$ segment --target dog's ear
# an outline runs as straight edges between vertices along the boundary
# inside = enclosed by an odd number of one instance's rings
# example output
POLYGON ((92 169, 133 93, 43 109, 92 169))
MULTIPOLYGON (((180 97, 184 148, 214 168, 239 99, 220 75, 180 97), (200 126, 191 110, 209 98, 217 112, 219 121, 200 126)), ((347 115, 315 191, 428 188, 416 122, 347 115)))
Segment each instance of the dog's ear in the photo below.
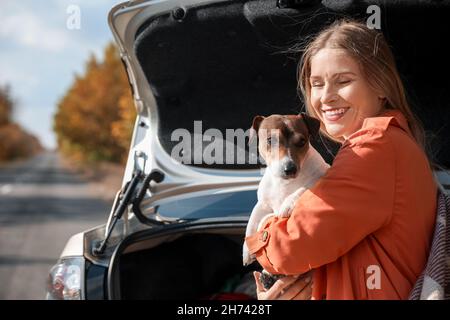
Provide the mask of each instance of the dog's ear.
POLYGON ((301 112, 300 115, 307 127, 309 132, 310 136, 315 137, 316 137, 319 132, 320 126, 320 120, 317 119, 308 115, 304 112, 301 112))
POLYGON ((249 141, 249 146, 257 136, 259 128, 261 123, 265 118, 266 117, 262 116, 258 115, 259 116, 255 116, 252 123, 252 127, 250 128, 249 141))

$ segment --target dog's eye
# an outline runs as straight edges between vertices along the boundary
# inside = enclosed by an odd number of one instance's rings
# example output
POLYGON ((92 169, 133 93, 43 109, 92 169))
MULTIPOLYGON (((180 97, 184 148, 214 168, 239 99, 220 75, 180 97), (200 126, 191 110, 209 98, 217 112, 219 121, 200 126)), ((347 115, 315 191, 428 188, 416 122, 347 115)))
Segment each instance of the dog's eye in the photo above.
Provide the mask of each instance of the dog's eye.
POLYGON ((306 139, 302 138, 297 142, 297 144, 299 147, 303 147, 306 143, 306 139))

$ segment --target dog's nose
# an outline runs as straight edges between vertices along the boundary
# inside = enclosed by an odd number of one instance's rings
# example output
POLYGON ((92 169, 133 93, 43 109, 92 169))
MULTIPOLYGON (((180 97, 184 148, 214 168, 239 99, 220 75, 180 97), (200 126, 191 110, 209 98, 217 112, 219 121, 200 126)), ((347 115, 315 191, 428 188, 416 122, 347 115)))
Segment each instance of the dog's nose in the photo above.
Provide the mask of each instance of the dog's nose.
POLYGON ((285 175, 287 176, 291 176, 296 174, 297 172, 297 167, 294 162, 289 162, 284 166, 283 170, 285 175))

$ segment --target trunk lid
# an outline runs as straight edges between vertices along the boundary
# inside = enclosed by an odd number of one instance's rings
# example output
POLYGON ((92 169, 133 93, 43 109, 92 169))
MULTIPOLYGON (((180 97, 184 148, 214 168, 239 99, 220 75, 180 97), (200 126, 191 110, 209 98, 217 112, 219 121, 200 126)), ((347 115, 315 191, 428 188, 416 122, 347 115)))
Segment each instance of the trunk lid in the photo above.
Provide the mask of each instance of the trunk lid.
MULTIPOLYGON (((450 115, 445 97, 450 88, 447 76, 450 72, 450 65, 445 44, 450 35, 450 1, 399 1, 387 3, 383 1, 358 2, 350 1, 282 1, 270 0, 234 1, 169 0, 165 1, 132 1, 117 5, 110 11, 109 22, 129 76, 139 116, 137 121, 123 183, 129 180, 136 169, 146 173, 156 168, 165 173, 163 183, 150 185, 150 197, 146 197, 143 202, 150 209, 158 199, 165 199, 169 202, 178 197, 187 197, 197 192, 227 192, 239 188, 256 188, 261 176, 260 163, 254 163, 246 135, 243 144, 236 135, 227 136, 227 129, 247 131, 255 115, 298 113, 302 108, 302 102, 298 95, 296 70, 301 51, 291 49, 337 18, 345 16, 367 20, 374 15, 374 5, 378 8, 380 26, 393 50, 414 110, 422 121, 431 138, 430 143, 436 161, 446 167, 450 167, 450 115), (214 154, 211 150, 212 142, 222 142, 214 145, 216 154, 222 150, 222 162, 210 163, 205 154, 214 154), (186 133, 191 151, 187 155, 180 152, 180 138, 186 133), (238 155, 245 155, 244 162, 239 163, 238 155), (178 130, 179 135, 174 140, 174 133, 178 130), (187 166, 185 159, 192 160, 187 166)), ((339 146, 326 141, 311 141, 329 164, 339 146)), ((177 220, 177 216, 165 214, 168 218, 177 220)))

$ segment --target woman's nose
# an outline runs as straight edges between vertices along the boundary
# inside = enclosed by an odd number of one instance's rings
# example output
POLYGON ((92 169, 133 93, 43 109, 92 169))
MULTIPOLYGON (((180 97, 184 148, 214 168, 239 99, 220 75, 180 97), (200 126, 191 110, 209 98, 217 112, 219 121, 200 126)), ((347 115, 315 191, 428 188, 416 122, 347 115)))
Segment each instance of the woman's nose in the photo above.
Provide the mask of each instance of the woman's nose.
POLYGON ((338 98, 337 92, 335 90, 332 86, 327 84, 327 85, 324 86, 324 90, 322 91, 321 102, 323 104, 327 104, 333 102, 335 102, 338 98))

